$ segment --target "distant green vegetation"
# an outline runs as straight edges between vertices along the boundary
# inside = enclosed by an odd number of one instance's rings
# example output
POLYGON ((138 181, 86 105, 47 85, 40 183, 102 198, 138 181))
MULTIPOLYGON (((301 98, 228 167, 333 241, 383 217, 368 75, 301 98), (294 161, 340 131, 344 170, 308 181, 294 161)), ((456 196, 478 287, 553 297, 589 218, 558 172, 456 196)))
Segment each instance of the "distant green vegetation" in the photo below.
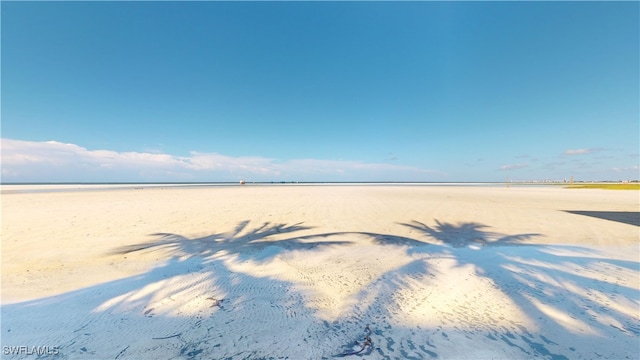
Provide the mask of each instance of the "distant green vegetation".
POLYGON ((640 190, 640 183, 595 183, 591 184, 574 184, 570 186, 566 186, 566 188, 577 189, 597 189, 620 190, 640 190))

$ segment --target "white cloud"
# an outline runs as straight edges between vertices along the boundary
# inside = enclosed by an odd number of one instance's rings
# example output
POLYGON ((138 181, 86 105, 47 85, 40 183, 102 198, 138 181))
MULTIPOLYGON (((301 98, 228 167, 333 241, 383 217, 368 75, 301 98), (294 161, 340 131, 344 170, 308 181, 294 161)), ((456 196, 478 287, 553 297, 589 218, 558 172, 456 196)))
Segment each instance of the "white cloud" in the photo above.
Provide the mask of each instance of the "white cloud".
POLYGON ((513 170, 520 169, 528 167, 528 164, 511 164, 507 165, 504 165, 500 167, 500 170, 504 171, 509 170, 513 170))
POLYGON ((581 155, 588 154, 596 152, 601 151, 601 149, 595 148, 590 148, 586 149, 582 148, 583 149, 569 149, 567 150, 562 154, 567 155, 581 155))
POLYGON ((622 167, 616 167, 612 168, 613 171, 617 173, 627 172, 631 172, 635 171, 636 172, 640 171, 640 167, 637 165, 632 165, 634 166, 622 167))
POLYGON ((154 152, 120 152, 109 150, 92 150, 73 144, 67 144, 54 141, 42 142, 2 139, 2 182, 85 182, 150 181, 235 181, 242 179, 253 181, 424 181, 440 178, 443 174, 438 172, 417 167, 355 161, 311 159, 280 160, 262 157, 235 157, 215 153, 191 152, 189 156, 177 156, 154 152))

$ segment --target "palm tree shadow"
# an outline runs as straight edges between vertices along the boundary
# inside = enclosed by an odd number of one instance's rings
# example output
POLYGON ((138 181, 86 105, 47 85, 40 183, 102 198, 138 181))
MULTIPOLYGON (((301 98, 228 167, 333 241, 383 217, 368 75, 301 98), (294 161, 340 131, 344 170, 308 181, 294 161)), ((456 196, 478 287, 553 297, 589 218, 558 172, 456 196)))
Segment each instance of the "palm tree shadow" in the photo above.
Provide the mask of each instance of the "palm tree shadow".
MULTIPOLYGON (((603 351, 597 345, 602 337, 613 339, 621 349, 614 349, 609 357, 615 357, 633 348, 634 340, 640 335, 636 304, 640 301, 637 290, 632 284, 620 283, 602 276, 602 272, 612 272, 623 277, 638 273, 638 263, 604 257, 594 250, 575 246, 545 245, 526 243, 542 234, 528 233, 510 235, 489 231, 489 226, 474 222, 452 224, 435 219, 434 227, 415 221, 400 224, 423 234, 420 240, 400 236, 370 233, 361 233, 371 237, 372 242, 383 245, 403 246, 413 260, 406 264, 386 271, 357 293, 355 305, 332 325, 332 332, 346 331, 352 334, 361 334, 365 323, 372 325, 374 344, 369 353, 384 358, 401 356, 405 358, 437 358, 454 330, 457 341, 469 340, 469 344, 484 344, 489 348, 514 350, 509 357, 526 358, 549 358, 555 360, 596 357, 603 351), (396 327, 398 323, 419 321, 423 319, 430 324, 427 331, 405 333, 396 327), (498 290, 495 299, 484 293, 465 293, 458 288, 479 283, 489 287, 485 291, 498 290), (459 284, 449 285, 437 279, 454 270, 464 274, 459 284), (518 317, 510 318, 502 309, 514 306, 528 321, 518 317), (464 278, 481 280, 467 283, 464 278), (622 300, 620 304, 611 306, 617 299, 622 300), (465 316, 459 317, 465 307, 465 316)), ((637 355, 630 351, 629 358, 637 355)))
MULTIPOLYGON (((506 235, 487 231, 488 226, 474 222, 455 224, 443 222, 436 219, 434 227, 415 220, 401 225, 420 231, 426 237, 442 245, 407 249, 410 254, 426 254, 429 265, 423 266, 425 275, 435 258, 449 257, 455 264, 454 268, 473 272, 472 276, 484 279, 493 285, 543 330, 536 331, 515 322, 488 331, 486 338, 517 348, 527 357, 549 357, 556 360, 566 359, 577 347, 589 350, 600 337, 620 338, 619 344, 627 344, 633 339, 640 335, 640 329, 637 325, 637 308, 631 305, 640 302, 637 290, 632 284, 625 284, 602 275, 602 271, 615 273, 628 278, 630 274, 638 275, 638 262, 604 258, 594 250, 573 246, 526 244, 525 242, 542 234, 528 234, 506 235), (625 299, 618 306, 610 306, 618 298, 625 299), (572 345, 563 344, 563 339, 572 339, 572 345)), ((406 285, 399 283, 397 291, 406 285)), ((430 268, 431 273, 437 272, 437 268, 430 268)), ((585 357, 592 357, 595 353, 591 353, 585 357)))
POLYGON ((408 223, 398 223, 401 225, 414 229, 435 240, 440 243, 448 245, 456 248, 465 247, 470 245, 487 246, 498 246, 515 245, 520 244, 525 241, 541 235, 542 234, 532 233, 512 235, 507 235, 486 231, 490 227, 481 223, 470 222, 457 224, 447 223, 435 219, 436 225, 431 227, 421 222, 414 220, 408 223))
POLYGON ((181 235, 170 233, 154 233, 155 240, 148 242, 129 245, 117 248, 110 252, 111 255, 119 255, 142 251, 162 251, 172 256, 210 258, 220 254, 234 254, 239 256, 243 259, 250 259, 263 261, 275 256, 279 251, 306 250, 318 247, 336 245, 344 245, 350 243, 345 241, 303 241, 306 237, 296 237, 281 239, 272 239, 273 235, 280 237, 290 234, 312 229, 312 227, 304 226, 300 223, 291 225, 281 224, 274 224, 266 222, 252 229, 247 229, 249 221, 242 221, 231 231, 223 233, 215 233, 200 237, 190 238, 181 235), (271 247, 275 252, 271 254, 261 254, 266 247, 271 247))
MULTIPOLYGON (((274 322, 287 327, 313 327, 313 317, 300 318, 300 314, 307 314, 305 301, 302 295, 290 292, 292 282, 249 271, 234 271, 233 266, 248 262, 257 264, 251 269, 260 270, 260 265, 275 259, 278 255, 292 251, 313 251, 323 248, 350 244, 350 241, 330 241, 321 235, 298 237, 294 236, 312 228, 298 223, 293 225, 264 223, 252 228, 249 221, 243 221, 231 230, 193 238, 173 233, 154 233, 152 241, 117 248, 107 254, 111 256, 131 255, 140 252, 160 252, 168 258, 162 264, 142 274, 69 292, 63 294, 2 307, 3 319, 2 328, 3 340, 18 343, 33 343, 34 336, 58 339, 54 344, 63 356, 80 357, 118 357, 123 354, 144 354, 150 358, 167 357, 166 347, 179 352, 179 357, 196 358, 206 349, 212 358, 255 358, 268 349, 251 349, 251 337, 239 336, 237 351, 233 352, 236 347, 220 349, 218 339, 224 337, 232 326, 245 330, 255 328, 257 323, 267 324, 274 322), (122 350, 107 346, 100 337, 101 329, 109 329, 114 344, 130 344, 122 350), (74 307, 74 313, 60 322, 46 321, 46 314, 61 312, 74 307), (135 323, 139 333, 129 333, 124 324, 135 323), (149 348, 149 341, 159 344, 149 348), (175 349, 172 341, 182 345, 175 349)), ((301 331, 294 335, 301 344, 305 333, 301 331)), ((277 340, 277 331, 263 336, 277 340)))
MULTIPOLYGON (((383 273, 354 295, 354 305, 331 325, 332 333, 346 332, 360 335, 365 324, 372 324, 372 330, 376 340, 373 346, 366 355, 374 353, 382 357, 391 357, 398 356, 398 347, 402 348, 400 355, 409 358, 438 357, 439 350, 436 342, 424 336, 418 341, 403 337, 399 340, 394 332, 392 322, 401 314, 411 314, 421 308, 433 295, 434 279, 441 275, 438 268, 433 266, 433 262, 442 259, 456 259, 458 253, 448 250, 452 248, 461 248, 473 245, 480 247, 490 246, 494 247, 512 245, 517 245, 540 234, 529 234, 507 235, 486 231, 488 226, 477 223, 465 223, 454 225, 436 220, 436 226, 430 227, 423 223, 416 221, 400 224, 419 231, 434 241, 420 240, 403 236, 365 232, 356 233, 368 237, 374 244, 386 246, 403 247, 413 259, 408 263, 391 269, 383 273), (416 290, 417 296, 402 294, 412 294, 416 290)), ((327 334, 328 342, 334 336, 327 334)))

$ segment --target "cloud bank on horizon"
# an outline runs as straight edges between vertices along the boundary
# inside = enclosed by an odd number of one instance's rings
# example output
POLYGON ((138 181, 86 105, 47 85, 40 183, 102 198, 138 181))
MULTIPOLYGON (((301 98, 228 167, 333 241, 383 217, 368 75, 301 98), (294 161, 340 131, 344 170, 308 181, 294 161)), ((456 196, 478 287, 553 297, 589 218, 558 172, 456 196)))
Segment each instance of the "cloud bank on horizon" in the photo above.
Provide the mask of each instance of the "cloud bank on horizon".
MULTIPOLYGON (((255 182, 285 181, 465 181, 453 178, 445 171, 398 164, 368 162, 352 160, 299 159, 277 159, 255 156, 231 156, 215 153, 193 151, 187 156, 178 156, 164 153, 148 152, 122 152, 102 149, 93 150, 74 144, 51 141, 38 142, 3 138, 1 142, 2 183, 23 182, 235 182, 242 179, 255 182)), ((490 170, 497 176, 477 181, 501 181, 507 172, 513 179, 528 180, 541 180, 521 171, 535 169, 546 169, 550 174, 588 174, 584 170, 600 163, 599 159, 567 159, 576 155, 585 156, 606 150, 569 149, 552 159, 536 164, 539 160, 533 157, 529 163, 506 164, 490 170)), ((601 180, 638 180, 637 154, 630 154, 626 165, 601 169, 601 180)), ((542 178, 557 180, 562 179, 561 175, 542 178)), ((531 158, 530 156, 518 156, 518 158, 531 158)))
POLYGON ((219 154, 191 151, 189 156, 178 156, 162 153, 140 152, 121 152, 109 150, 91 150, 78 145, 53 141, 39 142, 10 139, 1 139, 2 161, 2 182, 132 182, 145 181, 160 182, 164 181, 225 182, 233 182, 243 179, 250 181, 363 181, 374 179, 381 181, 403 181, 426 180, 445 175, 437 171, 409 166, 341 160, 301 159, 280 160, 262 157, 236 157, 219 154))

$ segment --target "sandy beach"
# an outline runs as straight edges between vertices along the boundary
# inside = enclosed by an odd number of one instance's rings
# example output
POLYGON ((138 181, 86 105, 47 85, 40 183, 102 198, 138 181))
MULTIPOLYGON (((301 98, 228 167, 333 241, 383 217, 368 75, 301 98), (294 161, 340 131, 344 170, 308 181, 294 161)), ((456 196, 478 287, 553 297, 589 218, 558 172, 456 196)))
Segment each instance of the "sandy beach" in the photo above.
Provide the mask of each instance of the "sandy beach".
POLYGON ((640 359, 640 201, 639 192, 535 186, 301 185, 191 187, 141 186, 132 187, 48 188, 33 192, 34 186, 2 186, 2 261, 1 324, 2 358, 34 358, 41 355, 64 359, 255 359, 266 358, 319 359, 336 357, 378 359, 640 359))

